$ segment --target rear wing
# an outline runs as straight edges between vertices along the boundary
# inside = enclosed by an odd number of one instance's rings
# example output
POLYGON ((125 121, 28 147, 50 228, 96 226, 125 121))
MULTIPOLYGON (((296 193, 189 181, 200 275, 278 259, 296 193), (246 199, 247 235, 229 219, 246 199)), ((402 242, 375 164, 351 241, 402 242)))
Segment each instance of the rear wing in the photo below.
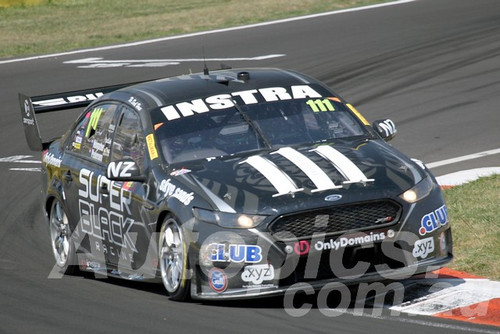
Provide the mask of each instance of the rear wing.
POLYGON ((92 101, 107 93, 142 82, 123 84, 83 90, 74 91, 30 97, 19 92, 19 100, 25 135, 29 148, 33 151, 41 151, 46 149, 52 141, 44 142, 41 137, 37 121, 36 115, 42 113, 84 107, 88 106, 92 101))

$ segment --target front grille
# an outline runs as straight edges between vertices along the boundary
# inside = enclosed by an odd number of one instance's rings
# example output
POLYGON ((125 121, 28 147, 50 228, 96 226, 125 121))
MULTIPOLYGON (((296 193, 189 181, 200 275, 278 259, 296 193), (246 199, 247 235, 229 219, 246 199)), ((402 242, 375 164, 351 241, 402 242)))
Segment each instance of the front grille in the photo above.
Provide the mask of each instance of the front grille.
MULTIPOLYGON (((304 282, 325 279, 342 279, 352 275, 368 274, 388 270, 393 270, 409 266, 406 259, 395 260, 391 257, 384 254, 381 243, 374 243, 372 247, 367 248, 362 246, 346 247, 342 253, 335 254, 335 256, 342 256, 342 266, 332 263, 332 254, 329 252, 316 253, 319 259, 312 259, 310 255, 301 257, 298 262, 293 272, 288 277, 281 277, 280 285, 290 285, 299 282, 304 282), (364 263, 359 267, 355 267, 361 264, 359 263, 364 263)), ((393 244, 395 248, 402 250, 404 247, 397 242, 393 244)), ((409 245, 404 245, 405 249, 408 249, 409 245)))
POLYGON ((379 228, 393 225, 397 223, 401 214, 401 206, 395 202, 388 200, 380 201, 368 202, 332 207, 290 215, 280 217, 269 226, 269 230, 274 237, 284 241, 304 238, 309 237, 316 233, 321 233, 327 235, 331 235, 342 234, 351 231, 361 231, 374 228, 379 228))

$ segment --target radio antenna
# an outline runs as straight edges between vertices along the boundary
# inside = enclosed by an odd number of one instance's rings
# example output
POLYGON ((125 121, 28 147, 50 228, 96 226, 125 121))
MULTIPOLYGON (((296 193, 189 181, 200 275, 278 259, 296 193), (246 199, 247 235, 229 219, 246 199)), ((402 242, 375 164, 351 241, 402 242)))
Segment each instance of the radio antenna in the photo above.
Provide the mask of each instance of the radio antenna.
POLYGON ((204 45, 202 45, 202 49, 203 59, 204 64, 203 71, 204 75, 209 75, 209 70, 207 66, 205 54, 205 50, 204 45))

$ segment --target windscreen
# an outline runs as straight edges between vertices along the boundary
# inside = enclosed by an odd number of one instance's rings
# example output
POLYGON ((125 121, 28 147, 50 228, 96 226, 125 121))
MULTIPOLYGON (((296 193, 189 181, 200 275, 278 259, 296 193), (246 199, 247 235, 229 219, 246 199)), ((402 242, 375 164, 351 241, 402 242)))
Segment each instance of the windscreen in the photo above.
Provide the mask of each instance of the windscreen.
MULTIPOLYGON (((232 99, 230 107, 200 112, 185 113, 184 118, 179 114, 155 125, 157 138, 164 156, 169 163, 175 163, 204 158, 224 156, 263 149, 276 149, 286 146, 326 141, 334 139, 368 135, 363 125, 355 115, 337 97, 319 97, 246 104, 239 104, 232 99)), ((164 114, 168 115, 164 109, 164 114)))

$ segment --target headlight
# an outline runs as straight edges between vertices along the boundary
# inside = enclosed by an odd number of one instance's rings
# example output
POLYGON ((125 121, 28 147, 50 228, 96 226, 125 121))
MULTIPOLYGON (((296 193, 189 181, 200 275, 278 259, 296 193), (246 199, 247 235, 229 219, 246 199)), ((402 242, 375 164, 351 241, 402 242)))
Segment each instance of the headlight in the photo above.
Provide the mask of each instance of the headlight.
POLYGON ((193 208, 193 212, 195 216, 198 220, 219 225, 220 226, 230 228, 247 228, 245 229, 253 228, 259 225, 267 216, 255 215, 249 215, 243 214, 229 213, 214 211, 207 210, 198 208, 193 208))
POLYGON ((431 177, 427 176, 421 181, 413 187, 399 196, 408 203, 414 203, 426 197, 430 193, 434 186, 431 177))

